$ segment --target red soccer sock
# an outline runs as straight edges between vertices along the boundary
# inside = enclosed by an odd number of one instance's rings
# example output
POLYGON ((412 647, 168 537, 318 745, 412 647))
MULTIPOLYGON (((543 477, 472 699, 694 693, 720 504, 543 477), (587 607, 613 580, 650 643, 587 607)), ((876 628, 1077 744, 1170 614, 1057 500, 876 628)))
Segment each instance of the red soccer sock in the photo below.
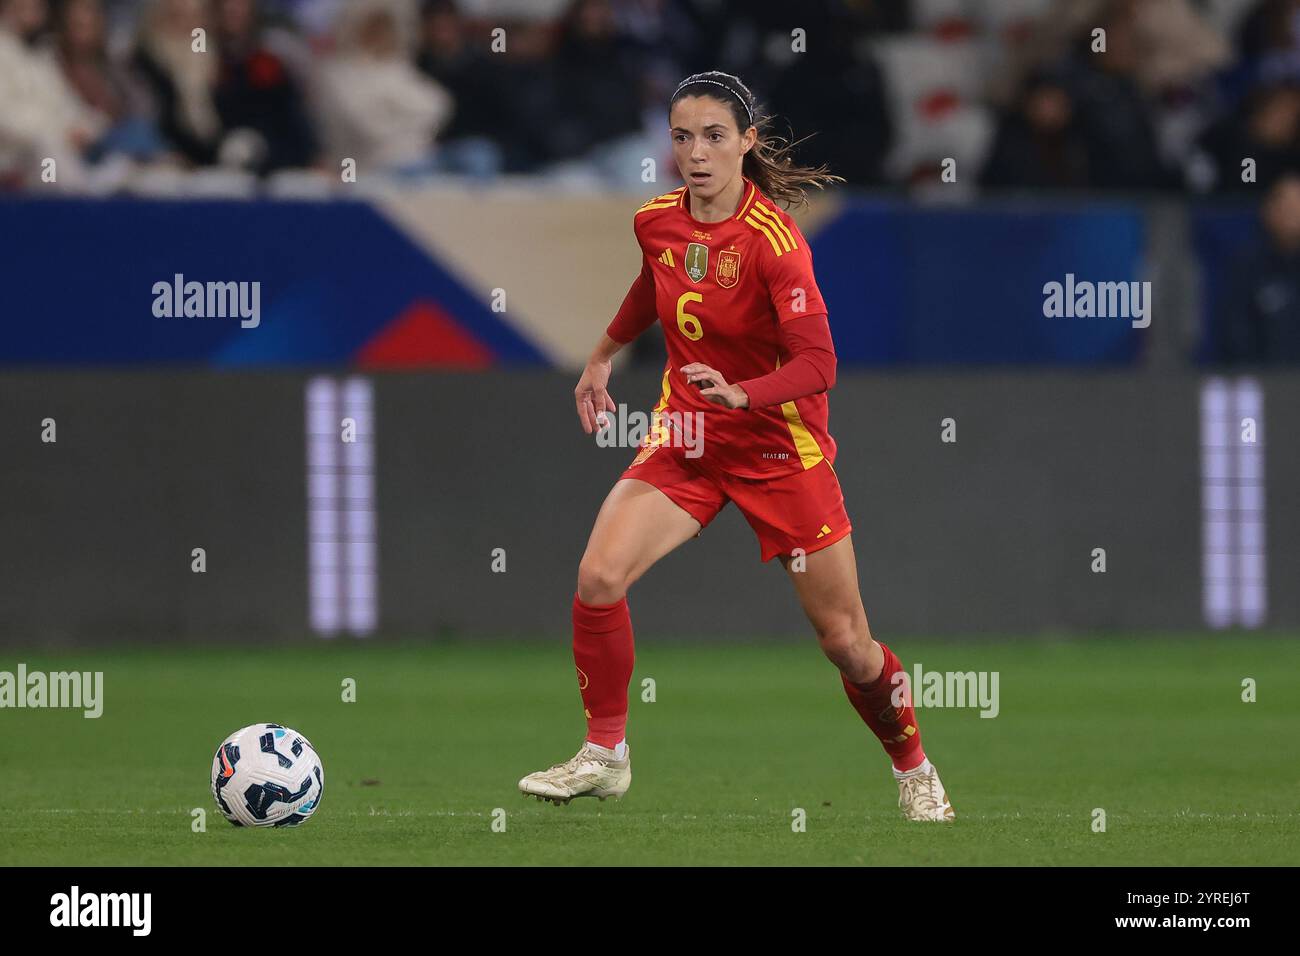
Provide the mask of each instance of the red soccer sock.
POLYGON ((575 594, 572 611, 573 621, 573 652, 588 729, 587 740, 610 749, 625 739, 628 706, 628 686, 633 672, 634 656, 633 632, 626 598, 610 606, 587 605, 575 594))
POLYGON ((906 673, 896 655, 883 643, 878 642, 884 654, 884 666, 879 677, 872 682, 860 684, 851 682, 841 674, 841 678, 850 701, 868 727, 879 738, 895 769, 902 772, 914 769, 924 761, 925 757, 906 673), (896 673, 902 675, 897 682, 892 679, 896 673), (902 706, 895 705, 896 699, 902 706))

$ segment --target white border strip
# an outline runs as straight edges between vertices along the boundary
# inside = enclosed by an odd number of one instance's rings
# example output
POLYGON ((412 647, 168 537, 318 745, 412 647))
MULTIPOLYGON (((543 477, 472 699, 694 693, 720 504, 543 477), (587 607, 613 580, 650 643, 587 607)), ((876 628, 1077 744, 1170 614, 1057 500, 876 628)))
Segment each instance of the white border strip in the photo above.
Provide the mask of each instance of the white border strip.
POLYGON ((372 633, 377 625, 378 568, 377 549, 377 517, 375 501, 375 439, 373 386, 367 378, 351 378, 345 381, 342 391, 342 410, 355 424, 355 441, 343 442, 342 497, 342 513, 345 571, 344 584, 346 625, 354 634, 372 633))
POLYGON ((1263 444, 1263 392, 1255 378, 1243 378, 1230 382, 1217 376, 1203 382, 1200 394, 1203 612, 1206 623, 1217 630, 1235 625, 1250 628, 1260 627, 1267 617, 1267 575, 1264 453, 1263 444))
POLYGON ((310 627, 322 636, 333 636, 342 628, 342 603, 341 590, 342 558, 340 543, 337 476, 339 468, 340 446, 338 427, 338 390, 335 381, 325 377, 316 377, 308 382, 305 395, 308 579, 310 627))
POLYGON ((368 379, 353 376, 341 385, 330 377, 320 376, 307 382, 305 398, 309 620, 313 631, 330 638, 342 630, 361 635, 372 633, 378 624, 378 586, 377 515, 375 501, 375 442, 373 385, 368 379))

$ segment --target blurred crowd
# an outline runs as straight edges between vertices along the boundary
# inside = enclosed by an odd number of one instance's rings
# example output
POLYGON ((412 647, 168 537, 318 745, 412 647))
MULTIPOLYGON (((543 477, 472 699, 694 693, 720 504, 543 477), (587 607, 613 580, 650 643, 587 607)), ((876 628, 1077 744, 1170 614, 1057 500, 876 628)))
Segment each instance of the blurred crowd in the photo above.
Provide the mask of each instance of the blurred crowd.
POLYGON ((349 162, 367 182, 452 176, 480 182, 520 173, 582 188, 644 190, 645 158, 657 159, 659 184, 676 181, 665 129, 665 106, 677 81, 691 72, 718 68, 741 75, 779 121, 773 131, 797 140, 799 161, 827 165, 854 186, 919 193, 1112 191, 1126 194, 1239 195, 1259 199, 1260 240, 1229 267, 1214 357, 1223 362, 1300 361, 1300 0, 825 0, 800 4, 746 0, 0 0, 0 191, 49 187, 79 192, 202 195, 337 187, 349 162))
POLYGON ((915 189, 940 180, 949 157, 987 189, 1232 192, 1271 182, 1300 164, 1300 0, 834 0, 804 4, 726 0, 0 0, 0 185, 12 188, 40 184, 43 160, 54 159, 59 184, 111 192, 145 169, 226 169, 262 177, 288 170, 338 171, 342 159, 391 176, 541 174, 607 186, 637 188, 646 155, 667 161, 664 108, 675 82, 692 71, 717 68, 740 74, 781 122, 776 131, 810 137, 798 147, 801 161, 829 164, 853 185, 915 189))

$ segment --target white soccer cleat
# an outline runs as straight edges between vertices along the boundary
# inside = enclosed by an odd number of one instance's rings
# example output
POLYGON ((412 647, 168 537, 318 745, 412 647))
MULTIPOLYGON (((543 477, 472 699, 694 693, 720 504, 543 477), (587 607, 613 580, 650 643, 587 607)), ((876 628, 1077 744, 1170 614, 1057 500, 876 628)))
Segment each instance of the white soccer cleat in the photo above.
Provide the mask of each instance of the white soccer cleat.
POLYGON ((935 768, 930 764, 926 770, 924 765, 899 777, 899 806, 907 820, 943 822, 953 821, 955 814, 935 768))
POLYGON ((629 788, 631 780, 630 749, 626 751, 622 760, 618 760, 586 741, 576 755, 564 763, 525 776, 517 783, 524 796, 534 795, 539 801, 546 800, 558 805, 566 804, 575 797, 596 797, 602 801, 610 797, 621 798, 629 788))

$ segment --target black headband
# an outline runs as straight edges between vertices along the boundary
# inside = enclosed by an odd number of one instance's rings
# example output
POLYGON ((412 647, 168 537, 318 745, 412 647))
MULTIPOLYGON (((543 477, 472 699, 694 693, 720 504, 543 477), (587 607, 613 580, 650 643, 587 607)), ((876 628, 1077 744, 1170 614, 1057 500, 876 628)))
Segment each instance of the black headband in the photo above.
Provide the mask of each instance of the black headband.
POLYGON ((739 91, 727 84, 718 80, 697 75, 686 78, 674 92, 670 99, 671 103, 685 87, 697 84, 711 84, 722 88, 739 100, 744 108, 749 121, 748 125, 754 125, 753 114, 749 105, 739 91))

